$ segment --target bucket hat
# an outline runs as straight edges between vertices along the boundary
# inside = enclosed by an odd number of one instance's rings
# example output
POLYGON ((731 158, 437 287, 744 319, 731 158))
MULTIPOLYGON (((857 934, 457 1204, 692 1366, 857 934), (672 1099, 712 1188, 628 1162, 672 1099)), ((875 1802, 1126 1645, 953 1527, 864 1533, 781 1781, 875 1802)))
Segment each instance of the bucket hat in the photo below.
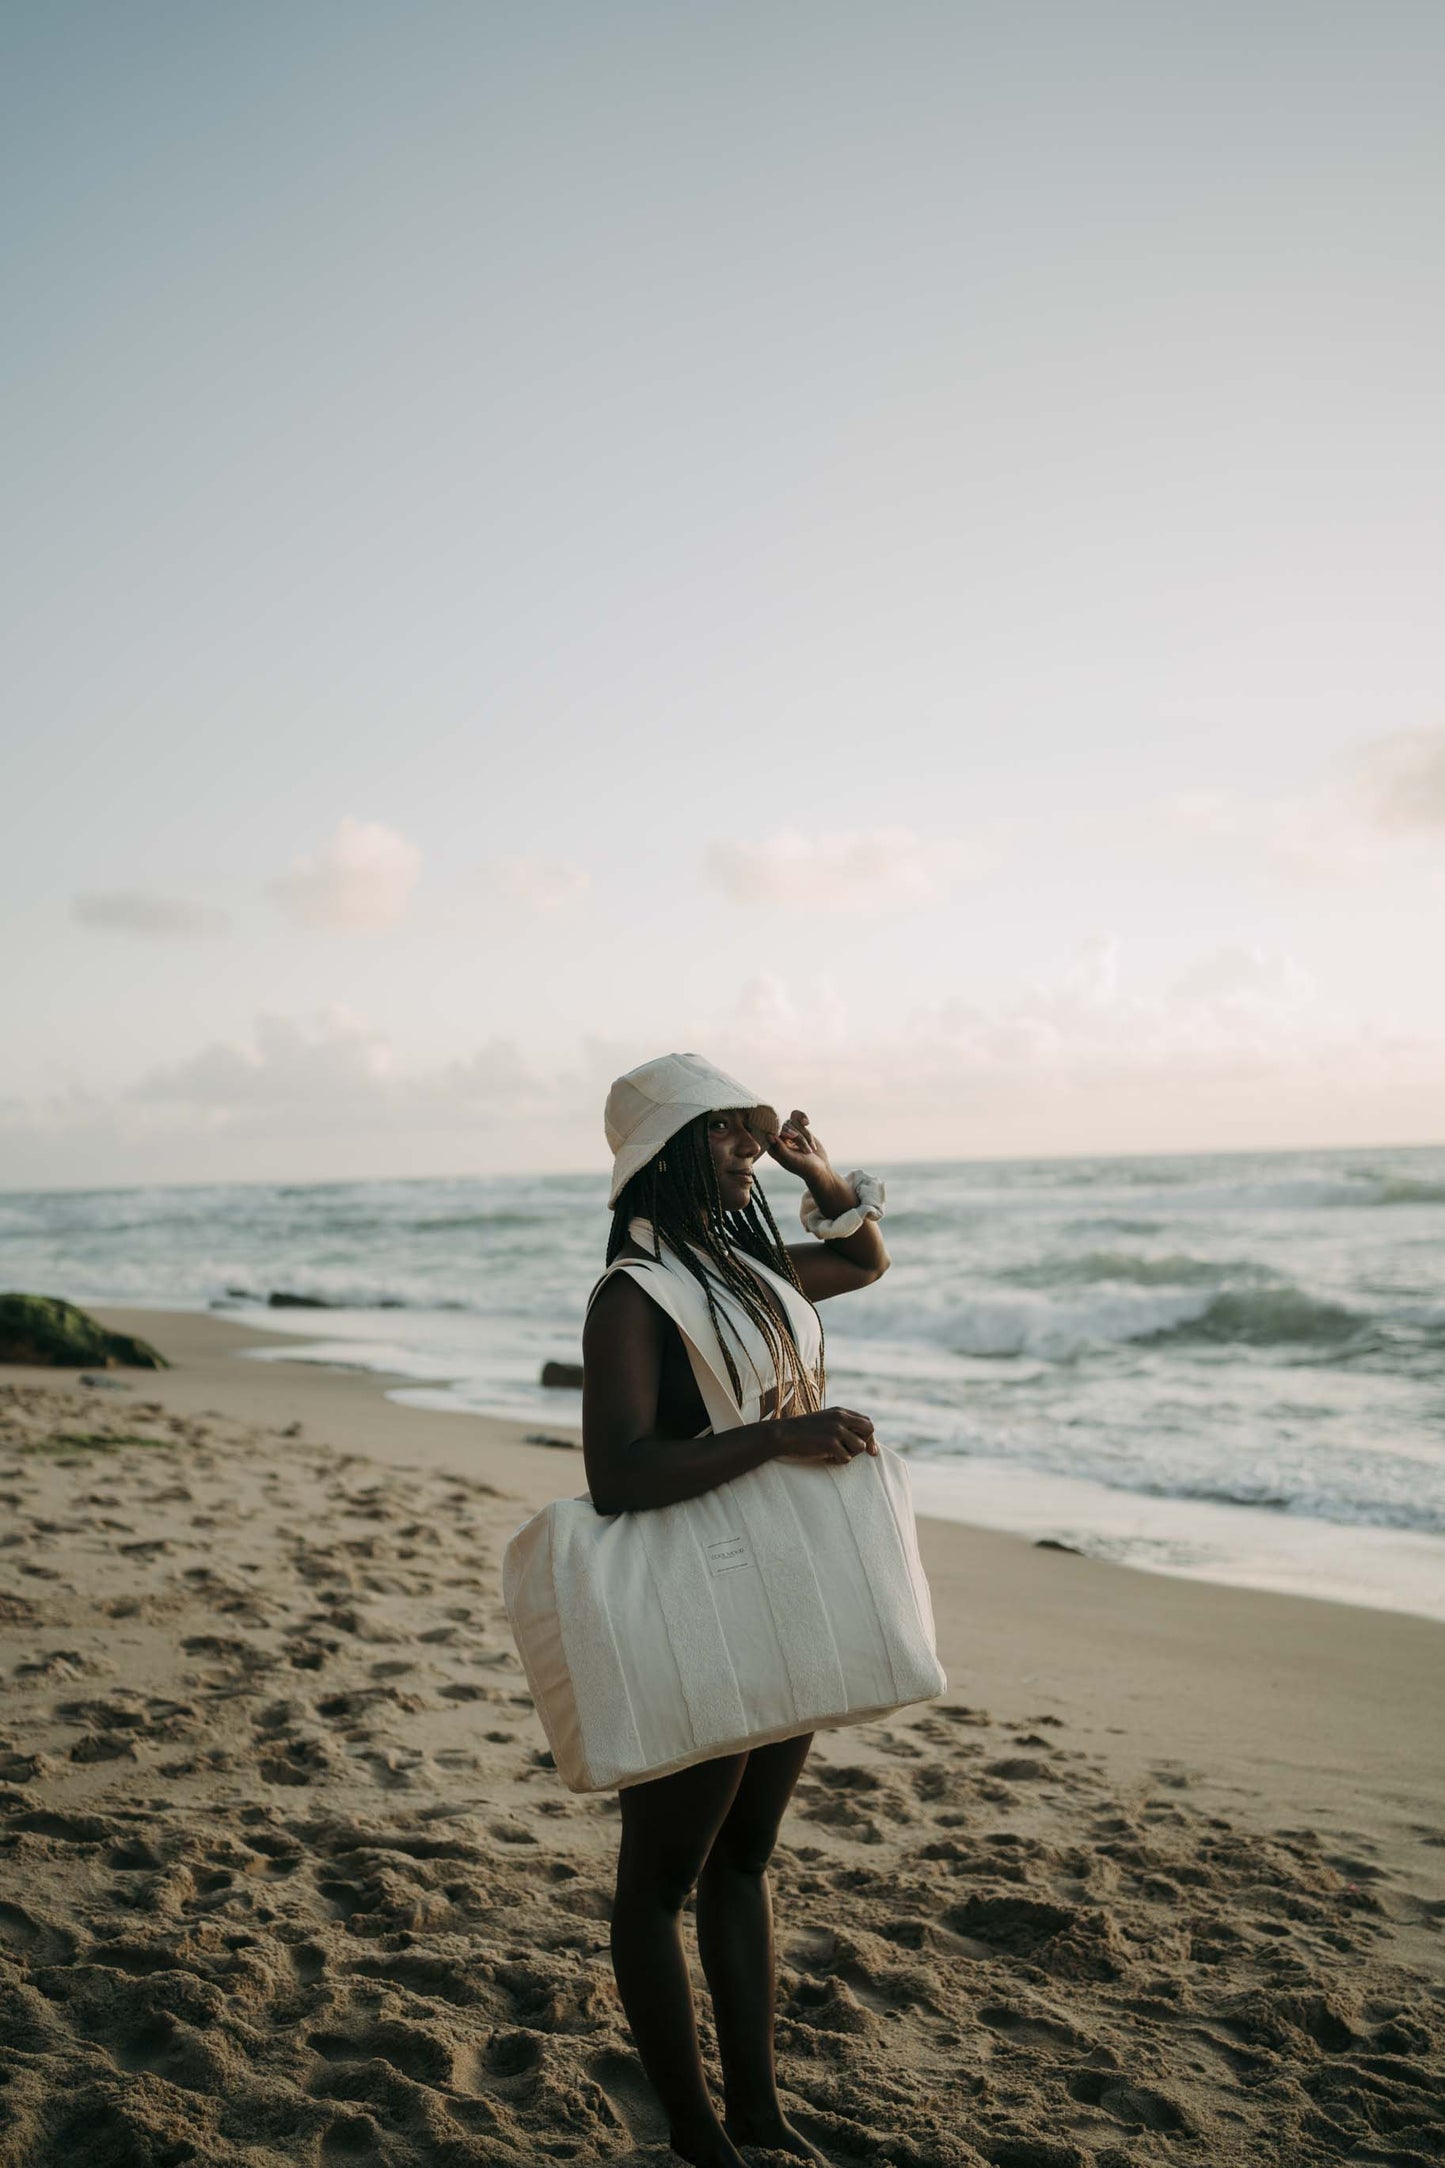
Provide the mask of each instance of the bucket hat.
POLYGON ((779 1130, 777 1110, 761 1100, 749 1088, 694 1053, 673 1053, 650 1061, 616 1079, 609 1090, 604 1115, 606 1138, 615 1158, 608 1205, 615 1206, 627 1181, 674 1135, 701 1114, 738 1109, 748 1114, 747 1127, 763 1142, 769 1141, 779 1130))

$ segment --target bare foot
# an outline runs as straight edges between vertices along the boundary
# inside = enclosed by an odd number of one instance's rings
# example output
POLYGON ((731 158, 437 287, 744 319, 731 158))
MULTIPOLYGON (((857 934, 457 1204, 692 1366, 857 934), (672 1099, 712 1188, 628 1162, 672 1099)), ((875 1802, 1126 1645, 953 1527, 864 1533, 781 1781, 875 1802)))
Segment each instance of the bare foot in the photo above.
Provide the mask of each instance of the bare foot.
POLYGON ((672 2152, 694 2168, 748 2168, 748 2164, 721 2125, 715 2125, 691 2135, 669 2130, 669 2144, 672 2152))
POLYGON ((737 2145, 786 2154, 814 2164, 819 2168, 831 2168, 826 2156, 820 2152, 782 2115, 767 2120, 746 2121, 741 2118, 726 2118, 724 2127, 729 2138, 737 2145))

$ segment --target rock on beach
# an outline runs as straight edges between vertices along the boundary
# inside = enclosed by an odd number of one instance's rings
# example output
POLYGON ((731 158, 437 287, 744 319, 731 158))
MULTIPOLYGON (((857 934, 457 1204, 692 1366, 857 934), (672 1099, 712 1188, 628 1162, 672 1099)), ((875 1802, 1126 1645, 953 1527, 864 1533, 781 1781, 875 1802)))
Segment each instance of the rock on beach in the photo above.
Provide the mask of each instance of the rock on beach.
POLYGON ((81 1369, 120 1365, 154 1370, 169 1367, 159 1352, 145 1340, 104 1328, 83 1310, 57 1297, 16 1293, 0 1294, 0 1362, 81 1369))

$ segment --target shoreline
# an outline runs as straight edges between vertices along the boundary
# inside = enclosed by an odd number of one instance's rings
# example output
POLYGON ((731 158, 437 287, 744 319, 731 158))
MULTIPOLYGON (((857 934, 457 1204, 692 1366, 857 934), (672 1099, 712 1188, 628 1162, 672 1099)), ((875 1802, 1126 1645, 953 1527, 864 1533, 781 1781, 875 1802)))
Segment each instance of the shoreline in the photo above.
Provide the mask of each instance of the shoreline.
MULTIPOLYGON (((1418 1824, 1432 1820, 1445 1793, 1445 1624, 1416 1615, 1163 1573, 1040 1547, 1031 1537, 919 1512, 920 1545, 934 1600, 940 1653, 954 1693, 979 1696, 1023 1721, 1039 1707, 1067 1710, 1071 1724, 1139 1777, 1166 1760, 1200 1768, 1199 1780, 1224 1803, 1253 1788, 1287 1814, 1332 1813, 1328 1781, 1390 1766, 1408 1737, 1420 1777, 1391 1801, 1396 1810, 1410 1797, 1418 1824)), ((148 1398, 193 1414, 205 1406, 279 1426, 301 1414, 306 1437, 392 1463, 486 1477, 517 1499, 517 1522, 551 1499, 586 1490, 580 1452, 525 1443, 531 1423, 466 1410, 411 1406, 388 1397, 415 1379, 286 1356, 297 1336, 204 1313, 97 1306, 94 1313, 114 1329, 148 1333, 177 1366, 169 1372, 131 1374, 148 1398), (271 1351, 267 1362, 245 1358, 247 1347, 271 1351)), ((578 1437, 575 1427, 558 1420, 547 1431, 578 1437)), ((62 1380, 66 1373, 29 1371, 26 1378, 62 1380)))
MULTIPOLYGON (((1065 1475, 973 1454, 957 1456, 925 1449, 907 1455, 918 1516, 1059 1546, 1127 1570, 1418 1617, 1445 1624, 1445 1535, 1399 1526, 1324 1520, 1221 1498, 1109 1487, 1093 1477, 1065 1475)), ((90 1303, 95 1315, 125 1317, 143 1334, 145 1319, 207 1317, 255 1334, 257 1356, 373 1377, 394 1404, 530 1429, 577 1433, 577 1397, 555 1392, 527 1414, 479 1406, 454 1392, 459 1378, 441 1370, 429 1376, 415 1368, 391 1369, 374 1354, 350 1361, 343 1352, 354 1311, 285 1309, 276 1317, 239 1316, 234 1305, 187 1309, 90 1303)), ((355 1344, 363 1351, 376 1343, 370 1333, 355 1344)))

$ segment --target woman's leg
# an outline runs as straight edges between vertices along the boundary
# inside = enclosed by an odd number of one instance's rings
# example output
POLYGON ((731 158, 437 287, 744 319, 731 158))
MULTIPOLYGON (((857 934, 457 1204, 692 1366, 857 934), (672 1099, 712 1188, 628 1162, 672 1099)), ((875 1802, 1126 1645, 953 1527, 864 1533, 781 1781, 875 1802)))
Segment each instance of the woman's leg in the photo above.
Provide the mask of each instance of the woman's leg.
POLYGON ((671 1775, 624 1787, 620 1793, 622 1830, 611 1932, 611 1951, 618 1989, 642 2063, 667 2115, 673 2148, 701 2168, 729 2168, 740 2159, 721 2127, 707 2087, 699 2053, 691 1985, 680 1933, 680 1914, 730 1806, 749 1758, 746 1753, 712 1759, 671 1775))
POLYGON ((709 1986, 724 2077, 727 2132, 738 2143, 786 2143, 807 2158, 821 2158, 786 2122, 777 2092, 773 2045, 775 1966, 768 1864, 784 1812, 811 1745, 811 1734, 752 1749, 741 1779, 698 1882, 696 1914, 699 1954, 709 1986))

